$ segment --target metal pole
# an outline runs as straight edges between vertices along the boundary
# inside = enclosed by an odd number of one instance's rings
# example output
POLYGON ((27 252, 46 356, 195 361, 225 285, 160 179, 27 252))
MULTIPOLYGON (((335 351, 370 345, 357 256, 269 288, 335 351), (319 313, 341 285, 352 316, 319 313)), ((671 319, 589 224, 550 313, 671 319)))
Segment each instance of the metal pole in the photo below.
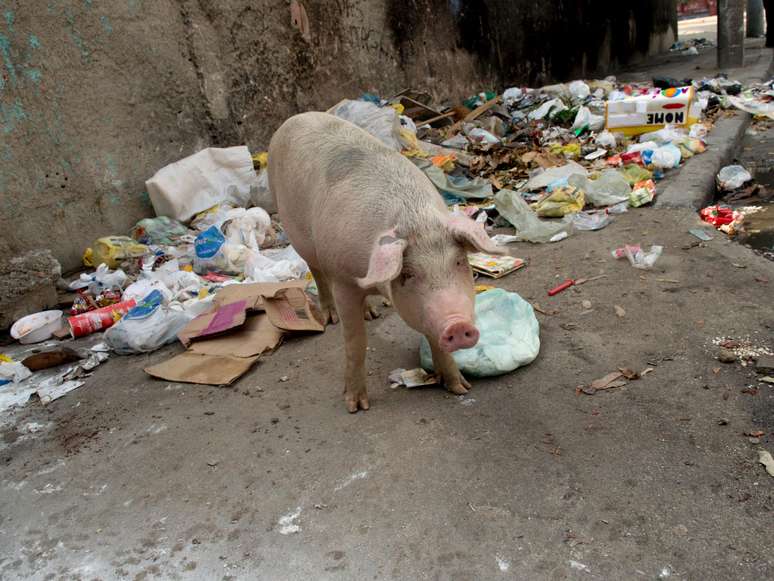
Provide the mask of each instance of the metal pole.
POLYGON ((763 13, 763 0, 747 0, 747 11, 746 34, 747 38, 755 38, 764 36, 763 13))
POLYGON ((742 67, 744 63, 744 20, 745 0, 719 0, 718 5, 717 29, 718 35, 717 62, 720 69, 735 67, 742 67))

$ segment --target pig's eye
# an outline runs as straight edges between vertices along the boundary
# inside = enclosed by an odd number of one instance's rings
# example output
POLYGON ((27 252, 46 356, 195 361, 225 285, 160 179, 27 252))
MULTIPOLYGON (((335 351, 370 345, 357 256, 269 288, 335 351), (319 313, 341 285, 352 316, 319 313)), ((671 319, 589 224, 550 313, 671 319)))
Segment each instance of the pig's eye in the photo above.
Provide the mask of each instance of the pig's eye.
POLYGON ((461 258, 458 258, 456 262, 456 266, 460 268, 466 266, 467 262, 465 259, 461 258))
POLYGON ((412 279, 414 275, 412 273, 403 271, 400 276, 400 281, 401 285, 404 285, 408 280, 412 279))

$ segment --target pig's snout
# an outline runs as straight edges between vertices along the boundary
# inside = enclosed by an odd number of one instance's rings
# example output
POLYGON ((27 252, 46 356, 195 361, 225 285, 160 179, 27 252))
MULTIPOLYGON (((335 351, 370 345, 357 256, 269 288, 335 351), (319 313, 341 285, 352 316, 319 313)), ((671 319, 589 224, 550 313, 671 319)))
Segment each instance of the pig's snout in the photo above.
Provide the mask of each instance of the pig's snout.
POLYGON ((473 324, 463 321, 459 321, 447 325, 441 333, 439 343, 442 350, 448 352, 452 352, 461 349, 471 348, 476 345, 479 339, 479 331, 473 324))

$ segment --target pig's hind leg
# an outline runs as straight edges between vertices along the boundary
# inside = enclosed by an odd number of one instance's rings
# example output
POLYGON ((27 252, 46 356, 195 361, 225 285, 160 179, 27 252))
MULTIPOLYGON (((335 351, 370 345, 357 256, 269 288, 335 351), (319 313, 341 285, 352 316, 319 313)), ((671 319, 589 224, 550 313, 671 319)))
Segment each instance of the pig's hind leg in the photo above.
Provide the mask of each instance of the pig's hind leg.
POLYGON ((466 394, 471 387, 470 383, 464 378, 451 354, 442 350, 437 346, 433 337, 427 336, 428 341, 431 347, 432 356, 435 373, 439 375, 447 390, 455 394, 460 395, 466 394))
POLYGON ((334 281, 333 291, 338 312, 342 322, 345 342, 346 364, 344 396, 346 408, 350 413, 354 413, 361 409, 366 410, 370 408, 367 394, 366 375, 366 353, 367 341, 364 317, 365 294, 363 290, 357 287, 343 282, 334 281))
POLYGON ((329 281, 325 275, 319 270, 310 266, 311 271, 317 286, 319 300, 324 324, 337 324, 339 319, 329 281))

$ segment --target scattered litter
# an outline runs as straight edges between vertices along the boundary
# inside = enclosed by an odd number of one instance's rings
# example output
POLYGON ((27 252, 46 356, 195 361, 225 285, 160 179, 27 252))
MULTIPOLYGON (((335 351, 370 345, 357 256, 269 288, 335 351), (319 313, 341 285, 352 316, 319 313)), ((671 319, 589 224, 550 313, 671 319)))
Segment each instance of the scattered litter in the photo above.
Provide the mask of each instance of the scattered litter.
POLYGON ((292 512, 279 518, 278 523, 279 527, 278 532, 283 535, 295 534, 301 531, 301 527, 295 521, 300 517, 302 509, 299 507, 292 512))
POLYGON ((11 328, 10 333, 13 338, 24 344, 36 343, 44 341, 48 339, 63 326, 62 317, 62 311, 58 310, 49 310, 26 316, 15 322, 11 328))
POLYGON ((474 271, 498 279, 525 266, 524 260, 506 255, 500 256, 491 255, 483 253, 468 253, 468 260, 474 271))
POLYGON ((427 373, 424 369, 420 368, 409 370, 399 368, 392 371, 389 375, 390 388, 402 387, 411 388, 431 385, 435 385, 439 383, 437 375, 427 373))
POLYGON ((705 230, 700 228, 690 229, 689 233, 700 240, 705 241, 710 241, 714 237, 705 230))
POLYGON ((498 567, 501 572, 507 572, 510 568, 510 562, 507 560, 503 558, 498 555, 495 556, 498 567))
POLYGON ((619 318, 622 318, 626 316, 626 312, 624 308, 618 305, 614 305, 614 309, 616 314, 619 318))
POLYGON ((623 247, 615 249, 610 252, 614 258, 621 258, 625 256, 633 267, 639 269, 651 269, 663 251, 663 247, 656 245, 651 246, 650 250, 646 252, 638 245, 626 245, 623 247))
POLYGON ((572 569, 585 572, 590 572, 590 570, 588 566, 580 562, 573 560, 569 560, 569 564, 572 569))

